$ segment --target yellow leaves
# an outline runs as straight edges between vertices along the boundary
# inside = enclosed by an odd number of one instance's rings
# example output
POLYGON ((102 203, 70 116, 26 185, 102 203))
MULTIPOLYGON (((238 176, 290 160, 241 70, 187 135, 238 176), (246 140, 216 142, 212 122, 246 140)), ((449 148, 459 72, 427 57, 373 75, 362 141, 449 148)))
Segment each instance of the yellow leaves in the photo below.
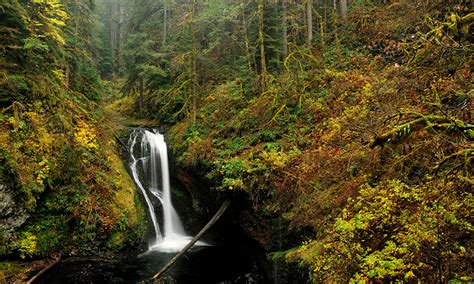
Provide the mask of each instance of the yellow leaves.
POLYGON ((38 125, 39 119, 40 121, 40 117, 39 114, 37 112, 29 111, 30 112, 25 112, 24 114, 29 120, 32 124, 37 125, 38 125))
POLYGON ((46 129, 42 127, 39 132, 40 134, 38 137, 38 141, 41 149, 48 150, 51 148, 54 140, 54 138, 46 129))
POLYGON ((281 168, 285 166, 289 159, 288 155, 282 151, 277 151, 273 149, 269 151, 262 151, 261 153, 261 157, 266 161, 272 164, 273 166, 281 168))
MULTIPOLYGON (((444 259, 442 264, 456 270, 460 263, 465 266, 469 248, 463 239, 458 238, 458 232, 469 233, 472 227, 467 218, 471 209, 470 202, 471 195, 461 196, 457 190, 462 189, 460 177, 449 180, 429 180, 427 184, 415 186, 406 184, 398 180, 391 180, 380 183, 376 186, 365 186, 361 188, 358 196, 349 200, 347 207, 342 210, 332 226, 327 229, 325 238, 315 241, 320 244, 320 252, 302 245, 299 257, 306 263, 310 263, 315 272, 314 276, 320 279, 335 279, 348 266, 358 270, 357 274, 352 276, 351 283, 359 283, 359 281, 391 281, 397 279, 408 281, 414 281, 432 271, 432 266, 425 264, 444 259)), ((455 277, 460 280, 462 274, 455 277)), ((337 282, 347 282, 346 279, 337 282)))
POLYGON ((363 91, 363 95, 364 93, 367 97, 368 96, 372 97, 373 95, 373 86, 369 81, 365 86, 364 84, 363 91))
POLYGON ((388 241, 382 250, 373 252, 363 259, 361 274, 368 276, 369 278, 381 280, 388 276, 392 276, 398 277, 399 274, 405 275, 405 271, 409 269, 409 266, 404 264, 404 259, 396 257, 397 252, 398 248, 396 244, 392 241, 388 241))
POLYGON ((11 142, 10 143, 9 138, 8 131, 6 131, 2 126, 0 129, 0 149, 3 149, 7 147, 11 142))
POLYGON ((36 170, 36 182, 39 186, 43 186, 44 185, 44 181, 48 176, 48 174, 50 170, 50 168, 48 160, 45 158, 44 158, 38 163, 38 167, 36 170))
POLYGON ((474 12, 472 12, 467 15, 463 17, 462 17, 461 21, 462 25, 461 24, 460 31, 464 34, 468 34, 471 27, 474 23, 474 12))
POLYGON ((376 266, 375 265, 377 261, 377 257, 373 254, 369 255, 365 260, 365 264, 370 267, 376 266))
POLYGON ((348 282, 351 284, 363 284, 370 283, 369 279, 368 278, 364 276, 359 274, 360 273, 356 273, 354 277, 348 282))
POLYGON ((244 188, 244 184, 242 180, 239 178, 224 178, 222 183, 222 187, 226 188, 230 190, 237 190, 242 189, 244 188))
POLYGON ((271 167, 278 168, 283 168, 288 165, 289 162, 293 159, 297 157, 301 154, 301 152, 297 147, 293 147, 287 152, 286 152, 282 149, 279 150, 275 149, 264 150, 260 152, 260 157, 267 163, 271 165, 271 167))
POLYGON ((325 141, 329 141, 336 137, 337 137, 337 135, 341 130, 342 128, 341 121, 343 118, 338 117, 336 118, 332 118, 328 119, 327 125, 327 129, 324 131, 322 136, 321 139, 325 141))
POLYGON ((347 74, 346 72, 339 72, 335 70, 331 69, 325 69, 324 71, 327 77, 338 78, 345 78, 347 74))
POLYGON ((61 84, 65 85, 65 76, 64 71, 60 69, 57 69, 52 71, 53 74, 60 83, 61 81, 61 84))
POLYGON ((33 5, 29 8, 35 11, 30 13, 32 15, 36 15, 36 18, 26 19, 29 24, 29 27, 33 35, 38 38, 49 37, 59 44, 64 45, 65 43, 62 30, 68 17, 68 15, 64 9, 60 1, 56 0, 32 0, 33 5))
POLYGON ((27 105, 23 108, 29 111, 24 111, 15 116, 10 117, 6 120, 11 124, 13 129, 5 129, 2 133, 1 141, 8 141, 8 143, 2 144, 3 148, 9 155, 12 162, 10 165, 12 171, 18 176, 17 180, 23 191, 26 197, 25 202, 29 207, 33 207, 35 203, 36 194, 43 192, 45 188, 45 182, 48 178, 52 167, 55 163, 55 153, 53 150, 59 138, 46 129, 47 125, 46 115, 40 102, 32 105, 27 105))
POLYGON ((113 103, 106 106, 105 109, 108 111, 114 112, 118 112, 123 114, 132 111, 134 106, 135 101, 133 96, 126 96, 124 97, 114 101, 113 103))
POLYGON ((49 132, 45 127, 45 120, 41 114, 42 110, 40 106, 34 111, 29 111, 24 113, 24 117, 29 127, 32 132, 32 138, 35 138, 27 141, 24 143, 36 154, 50 154, 52 149, 55 138, 49 132))
POLYGON ((99 146, 96 140, 96 136, 95 131, 94 129, 84 122, 80 120, 76 128, 76 132, 74 136, 76 143, 85 148, 89 150, 95 150, 99 148, 99 146))
POLYGON ((409 270, 411 271, 407 272, 404 276, 404 279, 407 280, 416 279, 416 275, 412 272, 414 271, 409 270))
POLYGON ((24 121, 18 120, 17 118, 13 117, 9 117, 7 121, 11 125, 13 129, 12 132, 15 132, 20 129, 24 128, 25 124, 24 125, 24 121))
POLYGON ((62 26, 61 27, 65 25, 65 22, 64 21, 53 18, 49 20, 51 21, 50 22, 54 25, 58 26, 62 26))
POLYGON ((459 16, 454 13, 451 13, 448 18, 450 20, 444 24, 449 28, 450 34, 456 35, 458 32, 458 23, 461 19, 459 16))
POLYGON ((34 254, 36 252, 37 248, 37 237, 31 233, 27 232, 28 233, 24 233, 24 238, 20 241, 19 246, 20 257, 24 259, 26 256, 30 256, 34 254))
POLYGON ((355 223, 354 220, 351 220, 347 221, 339 219, 336 223, 336 231, 339 232, 349 231, 353 231, 355 227, 355 223))
POLYGON ((473 23, 474 19, 474 13, 470 13, 462 17, 460 14, 455 13, 451 13, 448 15, 446 15, 445 21, 441 23, 436 23, 436 26, 432 28, 432 30, 426 34, 429 39, 437 41, 447 41, 452 42, 453 47, 458 47, 460 43, 452 39, 457 36, 467 36, 473 23))
POLYGON ((347 107, 344 111, 344 113, 348 119, 360 118, 364 118, 368 115, 370 111, 367 105, 365 104, 360 104, 356 105, 347 107))

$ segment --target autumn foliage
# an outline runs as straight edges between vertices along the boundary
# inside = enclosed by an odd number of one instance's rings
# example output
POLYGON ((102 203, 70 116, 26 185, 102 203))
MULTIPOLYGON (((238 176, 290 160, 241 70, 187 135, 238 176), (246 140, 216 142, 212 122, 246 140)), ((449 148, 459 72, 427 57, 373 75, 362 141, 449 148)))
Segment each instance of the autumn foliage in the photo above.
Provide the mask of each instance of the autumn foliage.
POLYGON ((284 242, 287 249, 293 247, 295 241, 303 244, 287 253, 287 258, 309 268, 312 281, 329 283, 411 281, 444 282, 454 279, 466 281, 473 278, 470 251, 472 247, 472 141, 474 137, 472 117, 472 7, 464 3, 443 4, 439 1, 396 1, 383 5, 370 1, 354 4, 348 19, 339 23, 332 31, 332 45, 310 49, 292 44, 282 72, 273 75, 265 91, 258 93, 245 92, 239 79, 205 89, 205 98, 200 110, 201 118, 195 125, 186 120, 177 123, 173 128, 175 151, 184 166, 203 172, 216 188, 225 191, 245 191, 253 208, 242 214, 242 220, 249 232, 269 250, 279 249, 274 244, 284 242), (285 224, 285 240, 281 240, 281 224, 285 224))

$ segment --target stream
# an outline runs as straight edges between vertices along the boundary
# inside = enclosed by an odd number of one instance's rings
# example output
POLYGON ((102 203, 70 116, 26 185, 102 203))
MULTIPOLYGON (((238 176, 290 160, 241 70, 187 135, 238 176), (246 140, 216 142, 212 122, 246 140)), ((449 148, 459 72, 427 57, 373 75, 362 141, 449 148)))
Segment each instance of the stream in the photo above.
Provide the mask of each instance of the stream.
MULTIPOLYGON (((137 128, 132 131, 129 138, 130 171, 149 217, 150 236, 146 249, 136 256, 122 261, 112 261, 87 259, 65 260, 51 269, 36 283, 137 283, 149 280, 159 270, 192 239, 193 235, 200 230, 195 223, 197 214, 193 210, 190 201, 178 196, 179 185, 173 185, 170 178, 167 148, 163 134, 155 130, 137 128)), ((266 283, 270 282, 267 276, 268 266, 264 250, 253 240, 247 236, 239 226, 228 216, 224 215, 214 227, 168 270, 161 279, 165 283, 266 283)), ((199 226, 203 226, 207 220, 199 220, 199 226)))

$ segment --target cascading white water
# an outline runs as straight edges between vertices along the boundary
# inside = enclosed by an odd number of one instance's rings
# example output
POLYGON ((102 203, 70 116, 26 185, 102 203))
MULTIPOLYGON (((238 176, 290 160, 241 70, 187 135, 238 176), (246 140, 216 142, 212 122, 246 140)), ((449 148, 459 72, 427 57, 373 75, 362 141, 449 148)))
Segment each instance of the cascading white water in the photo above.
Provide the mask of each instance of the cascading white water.
POLYGON ((132 162, 130 166, 132 173, 133 178, 138 187, 142 193, 144 197, 148 207, 152 221, 155 233, 155 237, 157 241, 162 239, 161 233, 158 224, 155 213, 154 208, 145 190, 138 177, 137 168, 137 162, 140 160, 144 160, 144 158, 140 158, 138 161, 133 154, 133 149, 136 142, 137 136, 135 135, 136 136, 131 136, 132 140, 129 144, 131 145, 130 148, 130 152, 132 160, 132 162))
MULTIPOLYGON (((132 160, 131 169, 133 178, 144 197, 147 204, 154 228, 155 232, 155 242, 150 246, 149 250, 156 250, 166 252, 172 252, 179 251, 191 241, 192 237, 186 235, 179 217, 172 204, 169 174, 167 146, 164 140, 164 136, 158 132, 154 133, 147 130, 136 129, 130 138, 130 151, 132 160), (160 230, 152 203, 147 193, 150 192, 158 199, 162 206, 163 210, 163 227, 164 225, 163 235, 160 230), (144 187, 139 175, 137 165, 138 161, 142 161, 143 167, 144 178, 148 178, 148 191, 144 187), (141 137, 140 153, 141 157, 137 159, 134 155, 134 150, 138 137, 141 137), (159 174, 159 168, 161 168, 161 176, 159 174), (161 183, 159 183, 160 177, 161 177, 161 183)), ((207 245, 202 242, 197 242, 196 245, 207 245)))

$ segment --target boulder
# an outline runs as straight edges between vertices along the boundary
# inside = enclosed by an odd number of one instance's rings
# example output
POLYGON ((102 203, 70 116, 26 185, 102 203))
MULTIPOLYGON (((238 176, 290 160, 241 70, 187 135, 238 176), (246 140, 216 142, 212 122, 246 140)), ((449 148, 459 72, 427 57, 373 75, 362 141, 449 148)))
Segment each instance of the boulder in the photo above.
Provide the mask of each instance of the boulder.
POLYGON ((25 209, 19 205, 16 199, 13 191, 4 181, 0 179, 0 240, 4 242, 9 240, 14 234, 19 227, 23 225, 29 216, 25 209))

